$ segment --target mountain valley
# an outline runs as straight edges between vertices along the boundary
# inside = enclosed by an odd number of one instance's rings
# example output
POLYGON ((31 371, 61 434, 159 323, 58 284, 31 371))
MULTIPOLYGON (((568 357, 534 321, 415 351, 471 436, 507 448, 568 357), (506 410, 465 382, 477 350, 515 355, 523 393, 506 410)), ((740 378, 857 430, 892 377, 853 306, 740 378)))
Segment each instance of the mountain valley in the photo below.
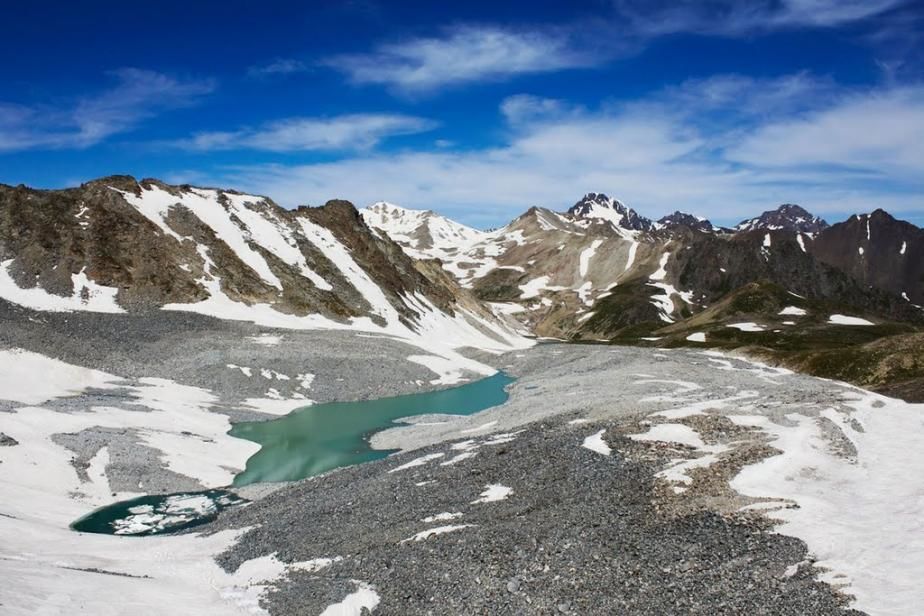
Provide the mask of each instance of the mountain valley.
POLYGON ((127 599, 146 610, 173 596, 186 614, 316 614, 549 613, 849 615, 894 614, 924 598, 916 581, 924 566, 912 537, 921 525, 915 509, 893 513, 891 502, 914 502, 924 464, 924 340, 923 231, 877 210, 831 225, 791 203, 727 229, 679 211, 653 222, 607 194, 589 193, 564 212, 534 206, 498 230, 479 231, 439 215, 381 202, 359 210, 344 200, 286 210, 264 196, 114 175, 56 192, 0 185, 0 578, 0 611, 29 615, 55 601, 80 613, 116 614, 127 599), (334 435, 316 414, 346 402, 354 414, 380 405, 388 410, 334 435), (439 395, 481 385, 494 387, 473 415, 439 395), (286 449, 311 441, 326 457, 318 472, 292 469, 305 453, 286 449), (420 394, 437 401, 421 415, 407 396, 420 394), (252 479, 261 458, 272 480, 252 479), (88 515, 104 520, 87 533, 88 515))

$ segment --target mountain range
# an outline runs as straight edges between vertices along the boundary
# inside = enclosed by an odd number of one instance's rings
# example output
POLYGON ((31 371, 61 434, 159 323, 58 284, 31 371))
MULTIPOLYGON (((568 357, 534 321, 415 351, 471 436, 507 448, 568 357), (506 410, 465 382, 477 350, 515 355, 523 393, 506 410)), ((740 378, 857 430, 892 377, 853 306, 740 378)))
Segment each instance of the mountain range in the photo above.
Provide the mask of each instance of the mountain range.
POLYGON ((233 191, 169 185, 162 182, 113 175, 71 189, 48 191, 0 185, 0 298, 33 310, 146 313, 158 309, 192 312, 282 328, 347 330, 384 334, 451 355, 458 346, 505 350, 522 344, 523 338, 433 262, 414 260, 386 235, 372 231, 351 203, 333 200, 320 207, 286 210, 269 199, 233 191))
POLYGON ((156 180, 113 175, 62 191, 0 186, 0 298, 33 309, 145 313, 153 309, 183 310, 280 327, 347 329, 396 335, 426 347, 507 349, 517 345, 523 334, 575 341, 760 348, 799 354, 872 342, 884 337, 916 333, 924 320, 924 231, 879 209, 832 225, 795 204, 786 204, 727 229, 679 210, 654 222, 604 193, 588 193, 562 213, 535 206, 499 229, 482 232, 430 211, 410 210, 384 201, 359 210, 345 200, 287 211, 267 198, 226 190, 169 185, 156 180))
POLYGON ((614 338, 630 331, 649 333, 701 313, 724 297, 754 283, 774 284, 792 293, 793 297, 824 301, 874 320, 918 322, 923 314, 917 305, 924 304, 921 250, 924 245, 922 231, 879 210, 832 226, 797 205, 787 204, 740 223, 733 229, 715 227, 708 220, 678 211, 655 222, 641 216, 617 200, 600 193, 589 193, 564 213, 534 207, 502 228, 483 233, 430 212, 419 212, 380 202, 362 211, 368 224, 390 235, 414 257, 438 259, 467 288, 502 314, 513 314, 539 335, 576 339, 614 338))

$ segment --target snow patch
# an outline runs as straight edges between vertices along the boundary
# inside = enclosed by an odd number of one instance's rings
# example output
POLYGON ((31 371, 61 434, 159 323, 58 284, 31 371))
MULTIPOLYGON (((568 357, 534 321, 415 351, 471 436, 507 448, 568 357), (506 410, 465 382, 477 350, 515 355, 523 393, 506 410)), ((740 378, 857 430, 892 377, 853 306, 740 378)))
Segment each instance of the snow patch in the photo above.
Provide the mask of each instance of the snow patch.
POLYGON ((597 249, 604 241, 599 239, 593 241, 589 247, 582 251, 579 258, 579 274, 580 278, 584 278, 587 274, 590 260, 595 254, 597 249))
POLYGON ((627 261, 623 271, 628 271, 635 261, 637 251, 639 244, 639 242, 633 240, 629 248, 628 253, 627 261))
POLYGON ((498 484, 488 484, 486 488, 480 495, 478 499, 474 500, 471 504, 480 504, 501 501, 509 497, 513 492, 512 488, 498 484))
POLYGON ((611 454, 612 450, 608 444, 604 441, 603 436, 605 429, 603 429, 596 433, 585 438, 582 444, 583 447, 600 454, 607 456, 611 454))
POLYGON ((519 287, 521 291, 520 299, 530 299, 538 296, 542 290, 557 291, 564 290, 565 287, 549 285, 550 277, 549 275, 544 275, 529 281, 519 287))
POLYGON ((104 372, 73 365, 32 352, 16 349, 0 351, 0 399, 7 400, 27 405, 37 405, 56 398, 80 394, 88 388, 112 389, 120 379, 104 372))
POLYGON ((426 523, 440 522, 445 521, 450 521, 462 517, 463 514, 460 512, 444 512, 434 515, 428 516, 422 519, 421 522, 426 523))
POLYGON ((844 402, 852 411, 826 410, 824 416, 835 423, 857 450, 856 459, 845 459, 834 454, 818 420, 798 414, 788 414, 784 425, 762 417, 752 421, 772 437, 771 446, 783 452, 744 469, 731 481, 731 487, 747 496, 799 504, 798 508, 781 506, 770 514, 782 522, 778 532, 803 539, 816 559, 816 567, 830 569, 821 578, 835 584, 850 584, 845 590, 856 598, 855 608, 871 614, 907 615, 910 606, 924 603, 924 588, 918 583, 924 572, 924 553, 920 539, 924 534, 920 480, 924 472, 924 405, 909 404, 849 386, 844 402))
POLYGON ((666 265, 670 257, 671 253, 664 253, 661 258, 659 264, 659 269, 657 270, 650 276, 650 280, 655 280, 659 281, 664 279, 667 273, 666 270, 666 265))
POLYGON ((638 441, 656 441, 677 443, 698 449, 705 446, 698 433, 687 425, 672 423, 656 424, 650 428, 648 432, 641 434, 629 435, 629 438, 638 441))
POLYGON ((367 584, 354 580, 353 581, 356 586, 356 590, 348 595, 341 601, 335 604, 330 605, 322 612, 320 616, 362 616, 365 609, 371 612, 380 604, 380 597, 373 587, 367 584))
POLYGON ((832 324, 858 326, 871 326, 875 324, 863 318, 838 314, 831 314, 827 323, 832 324))
POLYGON ((447 525, 433 528, 421 531, 410 537, 401 541, 401 543, 416 542, 423 541, 435 536, 454 532, 475 526, 471 524, 458 524, 456 525, 447 525))
POLYGON ((85 268, 72 276, 73 293, 69 296, 61 296, 50 293, 38 286, 31 288, 20 288, 9 272, 13 259, 0 262, 0 297, 15 304, 36 310, 56 312, 85 311, 108 313, 124 313, 125 311, 116 301, 118 289, 98 284, 86 276, 85 268))
POLYGON ((444 457, 445 453, 434 453, 432 454, 427 454, 414 459, 406 463, 388 471, 389 473, 393 473, 424 465, 436 459, 444 457))
POLYGON ((737 329, 744 332, 760 332, 765 331, 765 328, 755 323, 749 322, 743 322, 741 323, 736 323, 728 324, 727 327, 737 329))

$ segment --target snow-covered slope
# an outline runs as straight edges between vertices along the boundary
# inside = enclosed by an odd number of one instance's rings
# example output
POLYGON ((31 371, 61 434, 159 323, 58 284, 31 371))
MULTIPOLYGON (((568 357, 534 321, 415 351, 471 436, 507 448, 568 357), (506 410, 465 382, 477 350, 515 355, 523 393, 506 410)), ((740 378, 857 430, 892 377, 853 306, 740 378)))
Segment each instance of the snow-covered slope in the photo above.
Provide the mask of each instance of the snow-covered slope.
POLYGON ((387 204, 376 204, 362 212, 368 223, 395 239, 411 256, 439 257, 445 269, 481 299, 487 300, 498 315, 514 315, 537 334, 556 336, 592 311, 595 301, 620 282, 655 272, 667 238, 652 235, 653 223, 639 216, 619 201, 597 193, 590 193, 569 211, 561 213, 543 208, 532 208, 503 227, 490 232, 476 231, 429 212, 410 210, 387 204))
MULTIPOLYGON (((114 176, 63 192, 0 187, 0 298, 37 310, 141 311, 153 308, 195 312, 225 319, 244 320, 268 326, 302 329, 334 329, 379 333, 405 339, 452 362, 458 370, 491 373, 488 367, 465 359, 453 350, 465 346, 498 352, 531 344, 505 322, 475 300, 449 277, 434 274, 410 259, 398 245, 373 233, 350 203, 334 201, 322 207, 285 210, 264 197, 214 189, 170 186, 157 181, 114 176)), ((434 228, 439 239, 444 229, 434 228)))
POLYGON ((389 237, 404 247, 407 253, 416 258, 437 258, 444 259, 483 239, 487 234, 482 231, 466 226, 439 215, 431 211, 411 210, 386 202, 378 202, 360 211, 368 226, 387 232, 389 237))
MULTIPOLYGON (((801 295, 819 298, 902 321, 909 313, 895 303, 920 304, 906 288, 924 289, 903 279, 902 290, 909 299, 879 297, 850 278, 850 267, 830 267, 816 259, 823 246, 834 255, 844 241, 825 242, 824 237, 836 235, 825 221, 790 203, 743 222, 737 231, 716 228, 706 219, 677 211, 655 223, 641 216, 621 201, 600 193, 588 193, 564 214, 536 206, 494 232, 481 232, 461 227, 435 214, 376 204, 372 225, 396 237, 411 255, 422 256, 417 230, 443 228, 440 244, 427 249, 425 256, 439 257, 444 268, 500 315, 515 317, 540 336, 608 339, 616 331, 644 324, 652 327, 681 321, 705 309, 737 289, 764 279, 801 295)), ((913 256, 918 247, 912 233, 876 233, 879 238, 892 237, 883 250, 914 274, 915 269, 902 250, 913 256)), ((873 248, 866 238, 847 241, 855 260, 873 248)))

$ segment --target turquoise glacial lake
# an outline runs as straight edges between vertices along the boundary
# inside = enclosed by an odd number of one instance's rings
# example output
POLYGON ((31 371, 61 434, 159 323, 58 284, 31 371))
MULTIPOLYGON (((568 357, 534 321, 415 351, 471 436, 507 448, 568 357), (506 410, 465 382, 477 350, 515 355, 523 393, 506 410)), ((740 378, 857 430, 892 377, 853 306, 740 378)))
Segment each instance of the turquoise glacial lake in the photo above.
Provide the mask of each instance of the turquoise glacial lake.
MULTIPOLYGON (((403 418, 428 414, 469 415, 504 403, 509 396, 505 388, 515 380, 501 371, 492 376, 449 389, 361 401, 326 403, 299 408, 284 416, 270 421, 237 423, 228 433, 233 436, 255 442, 262 448, 247 461, 245 470, 234 477, 233 488, 257 483, 301 480, 338 468, 383 458, 396 451, 373 449, 370 444, 371 435, 400 423, 403 418)), ((71 525, 77 531, 138 536, 174 532, 210 521, 223 509, 245 502, 228 490, 209 490, 201 492, 148 496, 120 502, 96 510, 71 525)))

